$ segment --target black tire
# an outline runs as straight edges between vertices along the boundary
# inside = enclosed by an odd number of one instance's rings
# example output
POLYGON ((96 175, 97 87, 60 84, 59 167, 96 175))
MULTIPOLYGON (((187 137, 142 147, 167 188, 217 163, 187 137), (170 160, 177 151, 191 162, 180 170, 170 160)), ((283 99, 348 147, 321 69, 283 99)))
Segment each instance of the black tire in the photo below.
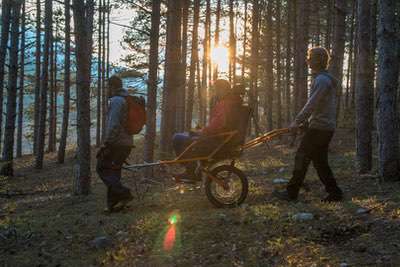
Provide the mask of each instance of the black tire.
POLYGON ((218 196, 218 191, 223 190, 225 193, 226 191, 213 180, 208 176, 205 183, 205 189, 207 197, 214 206, 218 208, 231 208, 236 207, 243 203, 247 196, 248 192, 248 180, 244 173, 240 170, 232 166, 228 165, 221 165, 210 171, 211 175, 222 178, 229 174, 232 181, 232 175, 234 175, 235 183, 240 184, 240 192, 236 192, 235 196, 231 199, 225 199, 218 196))

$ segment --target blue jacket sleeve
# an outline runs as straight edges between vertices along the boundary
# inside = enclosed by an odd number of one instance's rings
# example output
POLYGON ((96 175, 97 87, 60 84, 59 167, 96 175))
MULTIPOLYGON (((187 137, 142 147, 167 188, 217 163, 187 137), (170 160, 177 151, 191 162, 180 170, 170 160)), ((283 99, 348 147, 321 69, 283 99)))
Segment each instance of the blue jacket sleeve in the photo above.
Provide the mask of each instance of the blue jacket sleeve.
POLYGON ((124 124, 123 123, 124 111, 126 108, 126 101, 123 97, 118 96, 118 97, 111 97, 108 113, 106 125, 106 129, 105 133, 106 137, 104 143, 107 144, 112 144, 116 142, 120 136, 122 130, 123 131, 124 124))
POLYGON ((331 86, 330 85, 330 81, 328 80, 324 77, 317 77, 314 82, 312 89, 312 93, 305 105, 296 117, 295 119, 296 123, 300 124, 304 122, 309 118, 316 107, 320 101, 327 93, 331 86))

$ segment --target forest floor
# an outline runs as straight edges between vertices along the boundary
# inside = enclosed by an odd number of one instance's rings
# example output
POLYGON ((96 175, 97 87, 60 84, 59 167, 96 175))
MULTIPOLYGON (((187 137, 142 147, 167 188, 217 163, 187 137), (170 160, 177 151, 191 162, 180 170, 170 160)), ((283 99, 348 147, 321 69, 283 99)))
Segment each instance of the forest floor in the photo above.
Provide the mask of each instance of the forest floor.
MULTIPOLYGON (((242 206, 231 209, 217 209, 212 206, 201 189, 189 190, 153 188, 143 199, 133 201, 128 209, 121 213, 107 214, 103 212, 105 201, 105 187, 93 171, 92 194, 86 197, 71 196, 72 178, 74 173, 72 152, 64 165, 55 164, 55 155, 47 155, 45 170, 39 171, 32 169, 33 157, 27 156, 16 161, 16 177, 0 179, 0 266, 317 266, 400 266, 400 182, 383 182, 374 175, 359 176, 355 172, 353 131, 342 129, 336 135, 332 144, 330 158, 336 177, 345 194, 345 199, 342 203, 328 204, 319 201, 325 194, 314 170, 309 171, 307 182, 311 190, 302 192, 299 201, 295 203, 280 201, 272 197, 273 185, 272 180, 276 178, 289 178, 295 150, 284 144, 275 143, 270 146, 261 146, 245 153, 238 166, 250 177, 250 187, 248 199, 242 206), (307 221, 296 221, 292 216, 300 212, 313 213, 314 219, 307 221), (167 222, 171 216, 177 218, 177 223, 172 225, 167 222)), ((138 163, 142 152, 138 147, 132 154, 135 158, 130 160, 138 163)), ((134 179, 125 173, 124 182, 134 189, 134 179)))

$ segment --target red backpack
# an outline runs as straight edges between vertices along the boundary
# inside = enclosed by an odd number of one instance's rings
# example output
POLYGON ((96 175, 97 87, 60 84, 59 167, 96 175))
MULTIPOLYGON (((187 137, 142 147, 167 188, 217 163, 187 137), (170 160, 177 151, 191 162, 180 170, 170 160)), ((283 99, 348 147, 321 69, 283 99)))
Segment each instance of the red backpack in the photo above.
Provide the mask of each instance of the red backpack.
POLYGON ((145 98, 141 97, 140 97, 128 95, 125 99, 128 107, 127 116, 127 120, 125 126, 125 128, 128 133, 128 134, 132 135, 140 133, 144 126, 146 122, 145 98))

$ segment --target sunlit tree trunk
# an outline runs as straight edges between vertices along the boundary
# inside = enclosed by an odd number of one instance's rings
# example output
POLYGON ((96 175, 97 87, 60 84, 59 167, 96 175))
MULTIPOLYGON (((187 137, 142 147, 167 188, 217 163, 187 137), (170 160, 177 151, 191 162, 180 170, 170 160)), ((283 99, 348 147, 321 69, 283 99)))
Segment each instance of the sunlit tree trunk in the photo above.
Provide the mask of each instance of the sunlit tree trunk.
POLYGON ((243 25, 244 29, 243 36, 243 45, 242 43, 243 48, 242 61, 241 74, 241 78, 242 82, 244 82, 246 70, 246 60, 247 42, 247 29, 248 11, 248 0, 245 0, 244 3, 244 18, 243 25))
POLYGON ((191 57, 189 75, 187 102, 186 109, 185 130, 188 131, 192 128, 192 123, 194 99, 195 85, 196 71, 196 67, 198 63, 198 36, 199 18, 200 4, 200 0, 194 0, 193 23, 192 37, 191 48, 191 57))
POLYGON ((234 8, 234 0, 229 0, 229 52, 230 57, 229 62, 229 79, 231 83, 235 84, 236 82, 236 39, 235 30, 234 15, 235 17, 234 8))
POLYGON ((22 149, 23 127, 24 105, 24 90, 25 82, 24 84, 25 74, 25 48, 26 44, 25 40, 26 24, 26 5, 24 0, 22 7, 21 28, 21 37, 20 60, 20 69, 18 99, 18 110, 17 133, 16 156, 17 157, 22 157, 22 149))
MULTIPOLYGON (((214 43, 214 47, 218 47, 220 44, 219 45, 220 39, 220 27, 221 9, 221 0, 217 0, 216 16, 215 27, 214 43)), ((219 77, 218 72, 218 65, 214 63, 213 77, 213 81, 216 81, 218 78, 219 77)))
POLYGON ((382 177, 389 180, 398 180, 400 175, 399 144, 399 119, 397 107, 397 99, 399 74, 398 47, 399 37, 396 29, 398 25, 396 25, 396 0, 379 0, 378 40, 378 70, 377 83, 379 88, 378 99, 378 105, 377 124, 379 139, 379 172, 382 177))
POLYGON ((16 0, 11 5, 11 23, 10 48, 8 74, 7 96, 6 115, 4 138, 4 142, 2 154, 2 160, 9 163, 0 171, 0 175, 13 175, 13 163, 12 165, 14 150, 14 136, 15 132, 16 110, 17 89, 18 69, 18 61, 19 39, 19 31, 21 11, 22 1, 16 0))
POLYGON ((61 134, 60 142, 58 152, 58 163, 64 163, 65 157, 65 152, 67 141, 69 121, 70 101, 70 76, 71 54, 71 38, 70 34, 71 30, 70 22, 71 24, 70 5, 70 0, 65 0, 64 6, 65 10, 65 48, 64 71, 64 91, 63 116, 61 134))
POLYGON ((211 24, 211 13, 210 0, 206 0, 206 16, 204 26, 205 30, 204 31, 203 50, 204 50, 203 56, 202 69, 202 84, 200 89, 199 87, 199 118, 200 124, 204 126, 206 124, 207 110, 207 87, 208 85, 207 80, 209 72, 209 66, 211 65, 210 58, 210 29, 209 25, 211 24))
POLYGON ((73 190, 74 194, 85 195, 89 194, 91 181, 90 154, 91 150, 90 129, 90 94, 91 72, 93 37, 93 24, 94 8, 95 4, 93 0, 73 0, 73 8, 74 28, 76 45, 75 50, 77 65, 76 87, 77 91, 77 170, 73 190))

